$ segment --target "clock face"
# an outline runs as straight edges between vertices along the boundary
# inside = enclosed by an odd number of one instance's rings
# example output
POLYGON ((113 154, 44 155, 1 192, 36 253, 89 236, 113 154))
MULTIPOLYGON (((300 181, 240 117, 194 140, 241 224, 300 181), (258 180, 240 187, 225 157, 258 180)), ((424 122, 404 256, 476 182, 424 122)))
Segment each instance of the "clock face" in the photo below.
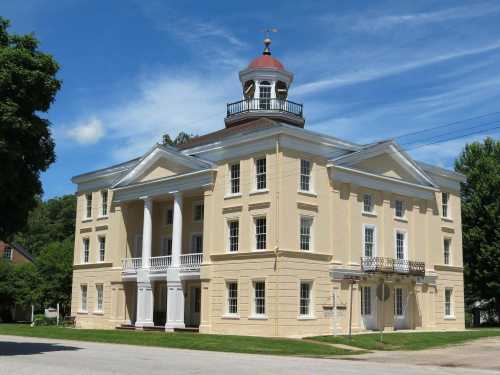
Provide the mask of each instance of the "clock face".
POLYGON ((252 80, 248 80, 250 81, 246 81, 243 88, 243 92, 245 99, 250 99, 254 98, 255 90, 255 82, 252 80))
POLYGON ((287 99, 288 89, 286 83, 281 81, 277 81, 275 86, 275 90, 276 98, 283 100, 285 100, 287 99))

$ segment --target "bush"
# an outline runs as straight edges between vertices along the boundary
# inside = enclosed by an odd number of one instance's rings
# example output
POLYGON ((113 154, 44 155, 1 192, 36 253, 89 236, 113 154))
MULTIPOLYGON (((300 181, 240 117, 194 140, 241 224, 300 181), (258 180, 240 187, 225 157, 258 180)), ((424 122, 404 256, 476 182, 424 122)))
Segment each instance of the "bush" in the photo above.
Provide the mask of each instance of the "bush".
POLYGON ((34 326, 49 326, 56 325, 57 321, 57 319, 55 318, 47 318, 43 315, 45 314, 35 314, 33 323, 31 324, 34 326))

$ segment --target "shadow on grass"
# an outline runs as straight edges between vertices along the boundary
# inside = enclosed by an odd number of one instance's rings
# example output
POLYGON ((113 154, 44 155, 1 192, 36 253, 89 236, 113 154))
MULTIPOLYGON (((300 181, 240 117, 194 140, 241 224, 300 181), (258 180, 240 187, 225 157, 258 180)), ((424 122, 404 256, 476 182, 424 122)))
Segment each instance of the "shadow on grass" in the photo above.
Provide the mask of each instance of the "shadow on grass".
POLYGON ((41 354, 50 352, 63 351, 75 351, 81 349, 76 347, 62 345, 50 343, 42 343, 28 342, 22 343, 6 341, 0 341, 0 357, 5 356, 32 355, 37 354, 41 354))

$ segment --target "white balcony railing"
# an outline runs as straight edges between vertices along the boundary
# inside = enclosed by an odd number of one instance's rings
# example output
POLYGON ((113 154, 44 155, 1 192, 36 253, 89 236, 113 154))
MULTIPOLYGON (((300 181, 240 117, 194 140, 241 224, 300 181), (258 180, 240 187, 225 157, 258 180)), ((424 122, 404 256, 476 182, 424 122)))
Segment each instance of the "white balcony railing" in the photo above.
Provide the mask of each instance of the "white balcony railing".
POLYGON ((169 266, 170 268, 171 262, 171 256, 160 256, 158 257, 151 257, 149 260, 149 265, 151 270, 154 271, 166 271, 169 266))
MULTIPOLYGON (((192 253, 190 254, 183 254, 180 256, 180 260, 178 268, 182 272, 199 272, 203 259, 203 253, 192 253)), ((149 258, 149 269, 153 272, 166 272, 168 268, 172 267, 172 256, 159 256, 149 258)), ((122 272, 129 273, 137 272, 137 269, 142 268, 142 258, 124 258, 122 261, 122 272)))
POLYGON ((123 259, 122 260, 122 271, 125 272, 136 272, 137 269, 141 268, 142 264, 142 258, 125 258, 123 259))

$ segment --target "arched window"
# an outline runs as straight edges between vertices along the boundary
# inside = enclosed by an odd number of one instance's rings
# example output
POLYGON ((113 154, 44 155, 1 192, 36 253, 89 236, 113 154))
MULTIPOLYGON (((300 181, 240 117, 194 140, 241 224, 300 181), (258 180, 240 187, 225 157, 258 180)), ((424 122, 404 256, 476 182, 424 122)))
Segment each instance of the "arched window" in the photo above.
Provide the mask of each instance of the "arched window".
POLYGON ((259 108, 264 110, 272 108, 271 107, 271 83, 268 81, 261 81, 259 85, 259 108))

